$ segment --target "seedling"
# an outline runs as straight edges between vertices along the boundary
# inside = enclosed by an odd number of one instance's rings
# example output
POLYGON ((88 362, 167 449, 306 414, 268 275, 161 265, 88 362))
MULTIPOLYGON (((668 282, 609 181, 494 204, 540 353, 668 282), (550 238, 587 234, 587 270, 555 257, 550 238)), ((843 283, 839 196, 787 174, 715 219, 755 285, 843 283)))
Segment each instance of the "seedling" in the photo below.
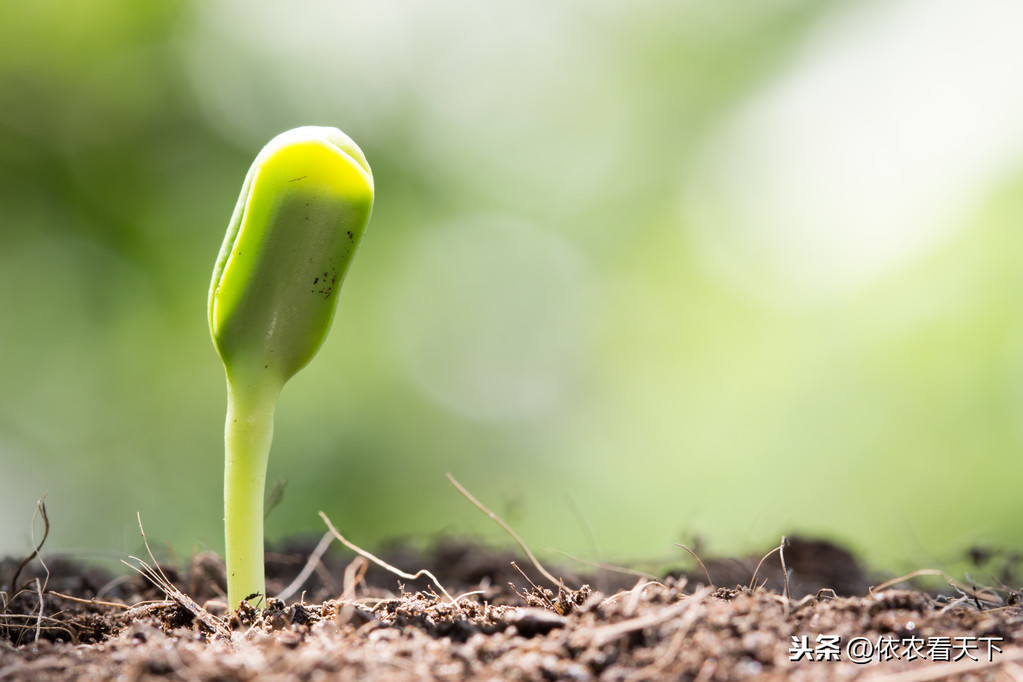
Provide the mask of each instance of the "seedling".
POLYGON ((248 172, 212 274, 208 310, 211 334, 226 371, 228 401, 225 434, 225 527, 228 600, 234 609, 245 599, 255 604, 265 595, 263 551, 263 505, 266 473, 277 401, 284 384, 312 359, 324 341, 334 316, 338 292, 371 214, 374 191, 371 170, 360 148, 340 130, 324 127, 302 127, 278 135, 260 151, 248 172))

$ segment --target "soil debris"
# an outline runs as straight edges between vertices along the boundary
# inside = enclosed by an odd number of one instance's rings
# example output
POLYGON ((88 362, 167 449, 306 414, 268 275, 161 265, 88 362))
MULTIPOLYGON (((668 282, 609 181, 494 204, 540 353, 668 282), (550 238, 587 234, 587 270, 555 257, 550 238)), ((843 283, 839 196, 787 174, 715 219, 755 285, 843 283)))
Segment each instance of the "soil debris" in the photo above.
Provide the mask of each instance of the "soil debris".
MULTIPOLYGON (((572 680, 755 679, 759 680, 932 679, 1016 679, 1023 666, 1023 612, 1017 590, 954 584, 936 594, 901 583, 870 592, 871 580, 848 554, 827 543, 793 538, 784 550, 791 597, 785 597, 780 562, 764 561, 754 588, 749 585, 758 560, 705 562, 718 587, 707 585, 702 573, 665 572, 658 580, 613 573, 588 576, 576 589, 537 586, 504 552, 447 540, 419 552, 399 546, 381 554, 398 566, 429 566, 454 599, 440 595, 429 578, 407 582, 338 550, 322 552, 304 587, 306 593, 288 601, 270 598, 261 610, 246 606, 230 614, 223 599, 223 566, 211 555, 197 555, 184 575, 167 565, 151 567, 171 584, 188 586, 191 596, 177 595, 138 574, 114 576, 63 558, 21 567, 18 590, 0 582, 0 680, 275 680, 298 679, 380 680, 459 679, 572 680)), ((268 554, 269 592, 282 592, 307 565, 317 540, 280 548, 268 554)), ((0 581, 9 580, 20 561, 0 561, 0 581)))

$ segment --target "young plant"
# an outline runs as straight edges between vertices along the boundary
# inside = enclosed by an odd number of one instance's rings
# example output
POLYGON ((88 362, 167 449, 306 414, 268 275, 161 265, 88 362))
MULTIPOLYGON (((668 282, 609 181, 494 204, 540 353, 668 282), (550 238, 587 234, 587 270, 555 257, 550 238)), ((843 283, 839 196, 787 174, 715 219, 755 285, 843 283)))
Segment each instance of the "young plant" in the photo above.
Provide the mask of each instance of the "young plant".
POLYGON ((285 383, 314 357, 329 331, 343 279, 370 217, 374 193, 371 170, 360 148, 339 129, 324 127, 300 127, 277 136, 262 149, 248 171, 214 269, 209 295, 208 314, 213 342, 225 366, 228 398, 225 434, 225 526, 228 597, 231 607, 237 608, 242 600, 256 601, 265 594, 263 551, 263 506, 266 471, 278 398, 285 383))

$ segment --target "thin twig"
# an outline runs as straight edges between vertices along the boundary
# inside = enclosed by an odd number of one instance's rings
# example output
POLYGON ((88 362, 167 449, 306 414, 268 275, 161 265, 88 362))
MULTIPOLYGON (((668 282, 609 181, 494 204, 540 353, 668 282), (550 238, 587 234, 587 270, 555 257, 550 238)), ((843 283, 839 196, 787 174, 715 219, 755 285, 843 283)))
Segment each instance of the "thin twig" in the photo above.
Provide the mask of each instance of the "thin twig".
POLYGON ((787 600, 791 601, 791 596, 789 582, 788 570, 785 563, 784 554, 784 548, 788 543, 787 537, 783 535, 779 547, 779 554, 784 581, 784 594, 787 600))
POLYGON ((466 592, 457 596, 454 600, 457 602, 467 597, 476 595, 485 594, 486 590, 475 590, 473 591, 466 592))
POLYGON ((684 544, 678 543, 673 543, 677 546, 687 551, 690 555, 694 557, 704 572, 706 578, 710 587, 716 589, 707 568, 704 563, 696 553, 696 552, 684 544))
POLYGON ((148 542, 141 519, 140 512, 137 512, 137 521, 139 526, 140 534, 143 540, 145 548, 152 561, 155 568, 154 575, 157 575, 161 579, 162 583, 171 587, 174 587, 172 583, 163 571, 155 557, 148 542))
MULTIPOLYGON (((539 596, 550 608, 556 611, 561 615, 564 615, 557 602, 549 598, 546 591, 539 588, 519 566, 514 560, 509 563, 530 585, 533 589, 535 595, 539 596)), ((561 588, 559 585, 559 596, 561 592, 561 588)), ((522 597, 528 602, 525 598, 525 595, 519 595, 522 597)), ((511 585, 514 589, 514 585, 511 585)))
POLYGON ((288 600, 298 592, 311 575, 334 538, 332 533, 328 532, 323 536, 314 550, 309 557, 303 569, 289 585, 277 595, 283 602, 288 600))
POLYGON ((635 613, 638 607, 640 599, 645 587, 653 583, 640 579, 628 593, 628 597, 623 608, 623 614, 627 617, 632 617, 635 613))
POLYGON ((556 578, 543 567, 524 542, 507 523, 480 502, 459 483, 451 474, 447 472, 446 476, 451 484, 468 500, 510 535, 523 551, 539 572, 553 584, 559 586, 563 585, 563 581, 556 578))
POLYGON ((211 614, 179 589, 167 578, 152 552, 145 535, 141 520, 140 514, 137 514, 140 532, 145 546, 155 567, 151 566, 144 561, 134 556, 128 556, 139 564, 136 566, 122 560, 124 564, 135 570, 147 578, 171 599, 189 612, 219 638, 230 639, 231 633, 227 625, 219 618, 211 614))
POLYGON ((39 612, 36 624, 34 640, 34 644, 38 644, 40 633, 41 625, 44 613, 44 603, 42 591, 42 585, 39 579, 37 577, 35 580, 37 591, 39 606, 39 612))
MULTIPOLYGON (((34 521, 36 512, 40 514, 44 523, 44 533, 42 538, 36 546, 33 552, 20 563, 15 571, 10 584, 10 588, 12 592, 18 591, 17 581, 22 571, 31 561, 37 557, 49 534, 50 526, 46 512, 44 500, 45 501, 46 493, 37 501, 36 510, 33 514, 32 533, 34 538, 34 521)), ((48 578, 49 574, 45 564, 40 556, 40 562, 46 570, 48 578)))
POLYGON ((448 601, 453 603, 455 601, 445 589, 434 575, 425 569, 421 570, 414 574, 410 574, 396 568, 350 542, 339 533, 324 512, 320 511, 319 515, 328 527, 333 535, 343 544, 354 552, 394 574, 408 580, 415 580, 424 575, 428 577, 441 592, 448 601))
POLYGON ((663 582, 652 580, 645 583, 641 582, 629 590, 621 591, 605 598, 599 604, 603 606, 610 604, 626 596, 631 595, 638 589, 641 593, 645 591, 647 587, 656 586, 667 589, 667 587, 663 582))
POLYGON ((85 599, 72 596, 49 590, 46 594, 62 599, 83 604, 124 609, 126 610, 132 607, 122 603, 103 601, 96 599, 85 599))
POLYGON ((920 576, 934 576, 943 577, 951 583, 956 583, 955 579, 944 572, 936 569, 919 569, 912 572, 885 582, 880 585, 869 590, 871 594, 875 594, 907 580, 920 576))
POLYGON ((963 605, 969 601, 969 597, 965 595, 955 599, 952 599, 935 614, 938 616, 943 616, 946 612, 950 611, 959 606, 963 605))
POLYGON ((369 562, 362 556, 358 556, 346 566, 344 573, 342 599, 344 601, 354 601, 358 584, 363 580, 368 569, 369 562))
MULTIPOLYGON (((758 590, 763 586, 761 585, 757 586, 755 590, 754 587, 757 575, 765 560, 773 554, 781 549, 781 545, 779 545, 763 556, 757 565, 752 575, 749 586, 749 590, 754 591, 758 590)), ((763 584, 766 584, 767 580, 766 578, 763 584)))
POLYGON ((349 623, 355 611, 354 604, 358 583, 363 580, 369 565, 369 560, 358 554, 345 568, 343 579, 343 587, 340 599, 342 605, 337 614, 336 622, 340 624, 349 623))

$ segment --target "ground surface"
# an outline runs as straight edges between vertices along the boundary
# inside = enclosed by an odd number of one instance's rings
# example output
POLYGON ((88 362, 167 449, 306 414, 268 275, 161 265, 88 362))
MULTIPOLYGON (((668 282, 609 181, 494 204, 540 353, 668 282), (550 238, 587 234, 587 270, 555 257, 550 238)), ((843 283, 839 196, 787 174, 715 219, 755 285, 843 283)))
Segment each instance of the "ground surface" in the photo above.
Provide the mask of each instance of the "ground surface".
POLYGON ((591 566, 580 575, 560 566, 554 570, 565 586, 551 585, 529 561, 508 552, 443 541, 425 551, 382 550, 386 560, 406 571, 431 570, 442 588, 425 579, 404 581, 333 543, 325 554, 326 538, 316 550, 313 542, 280 548, 268 555, 269 592, 286 598, 270 601, 266 610, 228 613, 223 597, 223 566, 214 555, 198 555, 182 570, 161 566, 173 587, 160 588, 138 573, 115 578, 66 560, 0 561, 0 680, 369 680, 472 679, 645 680, 677 679, 840 680, 1023 679, 1023 608, 1020 604, 1017 575, 1006 562, 991 579, 998 589, 949 584, 939 595, 866 575, 849 554, 830 544, 796 539, 763 560, 706 561, 713 587, 702 571, 644 576, 591 566), (787 592, 781 560, 789 573, 787 592))

